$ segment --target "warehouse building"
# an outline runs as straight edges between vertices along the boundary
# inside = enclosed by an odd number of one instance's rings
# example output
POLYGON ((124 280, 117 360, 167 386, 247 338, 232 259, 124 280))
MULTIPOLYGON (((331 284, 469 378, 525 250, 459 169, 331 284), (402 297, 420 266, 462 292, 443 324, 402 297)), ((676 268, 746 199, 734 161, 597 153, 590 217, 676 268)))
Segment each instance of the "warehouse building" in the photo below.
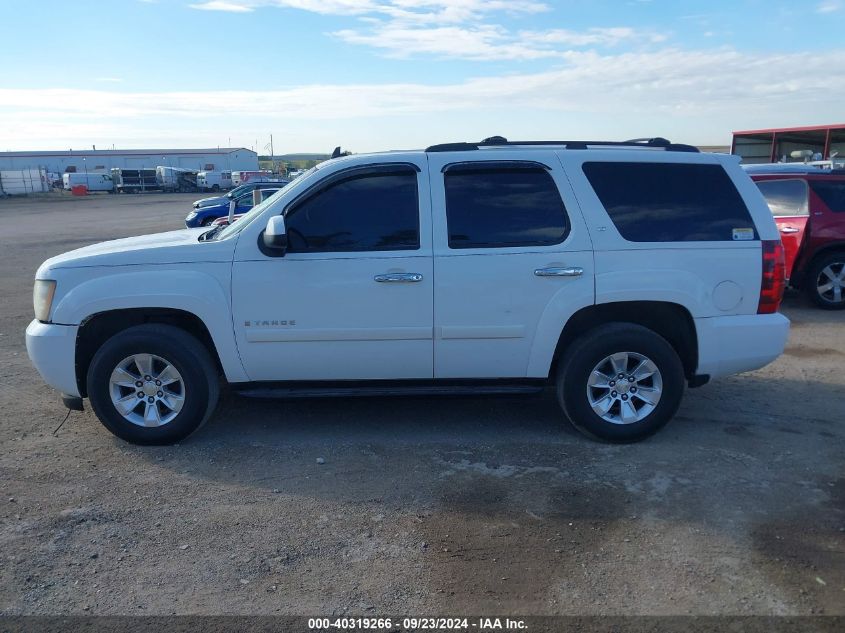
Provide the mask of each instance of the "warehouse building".
POLYGON ((243 148, 214 148, 210 149, 148 149, 126 150, 81 150, 0 152, 0 170, 18 170, 36 168, 43 168, 52 173, 108 171, 113 168, 139 169, 144 168, 153 169, 157 166, 177 167, 196 170, 214 171, 229 170, 258 170, 258 160, 256 152, 243 148))

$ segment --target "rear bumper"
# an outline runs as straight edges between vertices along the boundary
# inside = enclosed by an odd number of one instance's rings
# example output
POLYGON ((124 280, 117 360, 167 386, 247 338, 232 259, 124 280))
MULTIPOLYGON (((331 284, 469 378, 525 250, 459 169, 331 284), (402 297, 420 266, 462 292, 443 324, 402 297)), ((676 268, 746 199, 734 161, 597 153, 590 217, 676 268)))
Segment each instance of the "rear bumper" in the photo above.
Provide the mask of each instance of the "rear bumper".
POLYGON ((76 379, 75 363, 76 343, 78 326, 48 324, 33 320, 26 329, 26 346, 29 357, 38 372, 47 384, 64 394, 78 398, 80 395, 76 379))
POLYGON ((696 373, 714 378, 758 369, 772 362, 782 354, 788 338, 790 322, 784 315, 776 314, 727 316, 694 319, 698 338, 699 362, 696 373))

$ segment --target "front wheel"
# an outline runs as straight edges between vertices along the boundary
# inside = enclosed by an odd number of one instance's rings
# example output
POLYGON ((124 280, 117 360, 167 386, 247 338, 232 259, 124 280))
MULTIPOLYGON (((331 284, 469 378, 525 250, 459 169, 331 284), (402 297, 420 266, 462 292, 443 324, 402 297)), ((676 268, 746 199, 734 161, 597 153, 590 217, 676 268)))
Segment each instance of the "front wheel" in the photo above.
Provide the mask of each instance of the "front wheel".
POLYGON ((210 416, 217 402, 219 385, 213 361, 205 347, 185 331, 169 325, 145 324, 122 331, 105 342, 93 358, 87 374, 87 389, 92 409, 105 427, 115 435, 129 442, 144 445, 172 444, 183 439, 198 429, 210 416))
POLYGON ((557 392, 560 405, 572 424, 581 432, 590 437, 616 443, 635 442, 654 434, 674 416, 680 404, 684 386, 683 366, 674 348, 662 337, 653 331, 639 325, 624 323, 611 323, 594 328, 586 333, 567 350, 560 363, 557 378, 557 392))
POLYGON ((807 294, 819 306, 826 309, 845 309, 845 252, 823 256, 811 267, 805 282, 807 294))

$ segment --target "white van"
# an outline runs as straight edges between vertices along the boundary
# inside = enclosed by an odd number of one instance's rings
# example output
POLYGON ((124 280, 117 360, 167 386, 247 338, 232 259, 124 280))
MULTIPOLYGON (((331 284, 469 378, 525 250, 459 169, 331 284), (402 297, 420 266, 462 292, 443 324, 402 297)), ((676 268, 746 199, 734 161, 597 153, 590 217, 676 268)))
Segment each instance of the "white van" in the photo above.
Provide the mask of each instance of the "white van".
POLYGON ((233 188, 232 171, 202 171, 197 174, 197 185, 200 190, 207 191, 218 191, 233 188))
POLYGON ((64 173, 62 177, 63 189, 67 190, 71 190, 73 186, 82 185, 86 185, 89 191, 112 191, 114 186, 111 176, 108 174, 96 172, 98 173, 64 173))

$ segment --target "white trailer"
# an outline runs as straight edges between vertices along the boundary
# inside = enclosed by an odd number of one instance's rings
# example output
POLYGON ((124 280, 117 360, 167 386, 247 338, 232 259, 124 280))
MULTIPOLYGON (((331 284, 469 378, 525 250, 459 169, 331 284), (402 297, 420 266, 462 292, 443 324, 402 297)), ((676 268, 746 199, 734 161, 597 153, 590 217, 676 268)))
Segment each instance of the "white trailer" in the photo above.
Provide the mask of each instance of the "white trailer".
POLYGON ((89 192, 96 191, 112 191, 114 187, 111 175, 98 172, 92 172, 90 173, 65 173, 62 175, 63 189, 70 190, 75 186, 79 185, 83 185, 87 186, 89 192))
POLYGON ((254 170, 250 171, 232 171, 232 182, 235 187, 239 186, 251 180, 267 180, 273 176, 273 172, 270 170, 254 170))
POLYGON ((233 188, 232 171, 200 171, 197 175, 197 185, 199 189, 206 191, 217 191, 233 188))
POLYGON ((0 194, 11 195, 16 195, 32 193, 41 193, 50 191, 51 185, 45 169, 41 168, 30 168, 32 169, 14 170, 6 170, 0 171, 0 194))
POLYGON ((156 166, 156 179, 161 186, 162 190, 170 192, 194 192, 198 190, 197 180, 198 172, 195 170, 166 166, 156 166))

